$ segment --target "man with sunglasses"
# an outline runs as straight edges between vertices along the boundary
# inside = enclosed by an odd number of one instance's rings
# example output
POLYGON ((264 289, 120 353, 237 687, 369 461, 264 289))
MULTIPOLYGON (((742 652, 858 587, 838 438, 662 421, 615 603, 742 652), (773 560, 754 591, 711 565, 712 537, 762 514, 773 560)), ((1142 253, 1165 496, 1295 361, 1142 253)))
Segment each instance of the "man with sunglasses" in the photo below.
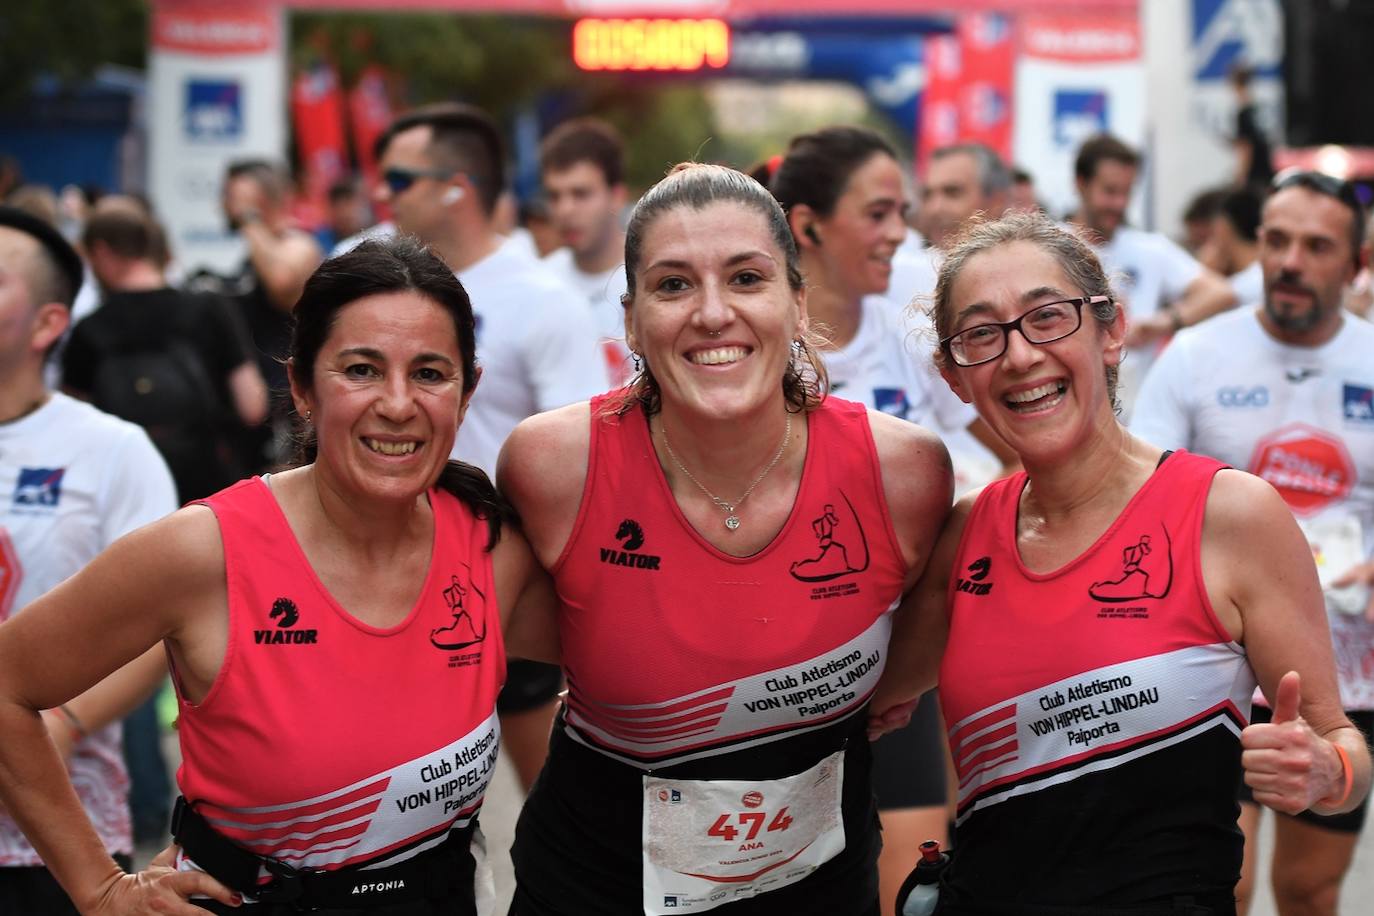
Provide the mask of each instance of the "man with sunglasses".
MULTIPOLYGON (((1309 540, 1324 591, 1343 707, 1367 736, 1374 724, 1374 561, 1374 365, 1374 326, 1343 313, 1342 294, 1360 267, 1364 224, 1360 201, 1350 184, 1316 172, 1289 172, 1278 175, 1263 208, 1258 241, 1264 293, 1262 306, 1225 315, 1177 335, 1146 377, 1131 426, 1133 434, 1166 448, 1187 448, 1257 474, 1272 483, 1292 509, 1309 540)), ((1367 804, 1354 811, 1330 817, 1311 814, 1277 815, 1272 883, 1281 914, 1333 914, 1365 817, 1367 804)), ((1246 795, 1241 821, 1247 835, 1245 870, 1238 890, 1243 912, 1253 885, 1259 808, 1246 795)), ((1262 722, 1269 711, 1257 703, 1254 718, 1262 722)))
POLYGON ((1237 300, 1225 281, 1165 236, 1125 225, 1126 215, 1140 163, 1139 154, 1114 136, 1101 135, 1084 142, 1075 160, 1075 182, 1080 204, 1068 220, 1092 248, 1112 275, 1127 315, 1129 358, 1122 363, 1121 397, 1127 417, 1134 406, 1139 385, 1160 343, 1172 333, 1232 307, 1237 300))

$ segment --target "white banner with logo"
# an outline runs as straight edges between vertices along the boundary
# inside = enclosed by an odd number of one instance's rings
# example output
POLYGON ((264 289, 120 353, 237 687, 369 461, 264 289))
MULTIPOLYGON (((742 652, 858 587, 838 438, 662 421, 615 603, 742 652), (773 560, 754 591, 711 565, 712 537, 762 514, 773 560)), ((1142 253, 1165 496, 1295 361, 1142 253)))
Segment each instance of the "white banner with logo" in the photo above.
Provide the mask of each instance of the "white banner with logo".
POLYGON ((174 259, 185 272, 204 267, 226 272, 245 256, 240 241, 229 233, 220 207, 220 190, 226 165, 237 159, 260 156, 281 162, 286 148, 286 82, 283 14, 279 6, 262 0, 158 0, 153 5, 149 69, 149 188, 154 205, 167 230, 174 259))
MULTIPOLYGON (((1135 18, 1116 16, 1058 16, 1027 16, 1021 20, 1020 51, 1016 67, 1015 88, 1014 160, 1034 176, 1037 194, 1054 215, 1063 215, 1077 205, 1072 166, 1079 146, 1089 137, 1106 132, 1139 147, 1145 138, 1146 100, 1139 23, 1135 18)), ((1138 224, 1140 214, 1133 211, 1129 217, 1138 224)))

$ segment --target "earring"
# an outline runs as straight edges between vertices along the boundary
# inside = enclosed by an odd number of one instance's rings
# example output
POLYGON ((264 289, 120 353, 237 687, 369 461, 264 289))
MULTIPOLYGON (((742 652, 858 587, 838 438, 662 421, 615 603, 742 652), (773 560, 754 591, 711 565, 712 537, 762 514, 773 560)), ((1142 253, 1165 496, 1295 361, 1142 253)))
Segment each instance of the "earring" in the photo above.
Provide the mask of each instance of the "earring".
POLYGON ((312 421, 312 410, 307 408, 304 414, 304 419, 307 423, 312 421))
POLYGON ((632 351, 631 354, 635 374, 641 372, 641 356, 637 351, 632 351))

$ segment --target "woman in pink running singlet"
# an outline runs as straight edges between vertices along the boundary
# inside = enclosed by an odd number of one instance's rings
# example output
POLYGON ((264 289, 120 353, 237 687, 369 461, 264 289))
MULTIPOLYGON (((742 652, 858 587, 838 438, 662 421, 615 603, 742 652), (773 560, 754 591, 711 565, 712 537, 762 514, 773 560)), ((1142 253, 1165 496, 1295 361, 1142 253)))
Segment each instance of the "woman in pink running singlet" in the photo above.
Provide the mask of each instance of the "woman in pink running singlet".
POLYGON ((411 239, 370 242, 323 264, 309 280, 295 309, 290 371, 292 401, 305 429, 301 466, 239 483, 121 539, 75 576, 37 601, 43 610, 0 629, 0 796, 83 914, 375 912, 380 916, 475 916, 474 863, 470 848, 500 739, 494 701, 504 679, 506 647, 518 643, 522 657, 557 656, 511 629, 524 608, 551 600, 552 588, 483 472, 448 459, 476 381, 473 316, 467 294, 443 262, 411 239), (37 711, 63 703, 160 640, 165 645, 179 701, 180 791, 173 829, 177 847, 144 871, 125 875, 104 852, 43 733, 37 711))
POLYGON ((806 294, 791 233, 778 203, 752 178, 720 166, 686 165, 673 171, 638 201, 626 240, 626 331, 641 372, 630 388, 522 422, 507 442, 497 476, 521 512, 538 558, 553 573, 560 599, 556 623, 568 690, 545 767, 521 814, 513 850, 517 887, 511 912, 520 916, 631 916, 719 911, 730 916, 876 916, 878 835, 864 709, 886 657, 890 610, 917 575, 950 501, 952 482, 946 452, 932 433, 858 404, 826 397, 807 331, 806 294))
POLYGON ((1130 435, 1114 414, 1116 379, 1127 329, 1100 262, 1079 239, 1039 215, 1017 215, 972 227, 949 251, 936 285, 934 315, 943 377, 1017 453, 1026 469, 959 501, 923 578, 898 616, 891 660, 875 699, 878 731, 901 718, 895 705, 938 681, 959 788, 954 856, 942 882, 938 913, 1074 916, 1233 916, 1242 849, 1236 796, 1243 777, 1263 803, 1287 812, 1347 810, 1369 790, 1370 763, 1365 741, 1341 711, 1323 605, 1311 554, 1286 505, 1267 482, 1186 451, 1166 452, 1130 435), (1276 702, 1274 724, 1247 724, 1255 682, 1276 702))

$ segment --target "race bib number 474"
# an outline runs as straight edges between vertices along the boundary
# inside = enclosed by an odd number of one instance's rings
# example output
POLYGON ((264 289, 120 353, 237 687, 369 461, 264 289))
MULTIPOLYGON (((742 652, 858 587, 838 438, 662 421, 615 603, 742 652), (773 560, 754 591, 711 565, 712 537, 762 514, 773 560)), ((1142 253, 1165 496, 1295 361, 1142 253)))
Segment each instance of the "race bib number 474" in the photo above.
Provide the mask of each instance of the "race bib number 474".
POLYGON ((643 831, 644 913, 655 914, 703 912, 730 901, 772 891, 802 879, 846 848, 841 809, 844 752, 838 751, 800 774, 769 781, 722 780, 700 781, 644 777, 643 831))

